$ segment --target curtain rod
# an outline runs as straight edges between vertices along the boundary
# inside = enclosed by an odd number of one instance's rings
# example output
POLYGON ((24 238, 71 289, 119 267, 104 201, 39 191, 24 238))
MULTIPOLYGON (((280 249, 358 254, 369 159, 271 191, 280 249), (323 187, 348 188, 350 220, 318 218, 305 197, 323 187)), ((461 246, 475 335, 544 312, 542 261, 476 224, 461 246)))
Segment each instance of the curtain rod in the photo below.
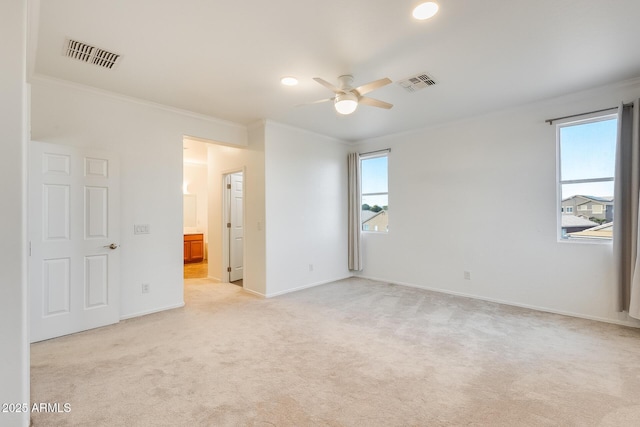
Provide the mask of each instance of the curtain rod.
POLYGON ((391 151, 390 148, 389 149, 385 149, 368 152, 364 153, 361 153, 358 155, 362 156, 375 154, 382 153, 388 153, 391 151))
MULTIPOLYGON (((545 123, 550 123, 548 124, 552 125, 554 121, 562 120, 564 119, 578 117, 590 114, 614 110, 618 109, 620 107, 608 107, 610 108, 606 108, 587 112, 571 115, 549 119, 545 120, 545 123)), ((626 107, 628 106, 632 106, 635 104, 632 102, 630 103, 623 103, 622 105, 626 107)))

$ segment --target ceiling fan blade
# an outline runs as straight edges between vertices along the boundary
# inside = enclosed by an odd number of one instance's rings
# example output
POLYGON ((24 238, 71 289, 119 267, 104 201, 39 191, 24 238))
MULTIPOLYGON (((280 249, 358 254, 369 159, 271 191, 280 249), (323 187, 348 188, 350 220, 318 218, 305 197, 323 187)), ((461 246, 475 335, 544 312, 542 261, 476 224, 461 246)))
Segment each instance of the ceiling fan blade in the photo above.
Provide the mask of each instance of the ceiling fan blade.
POLYGON ((333 92, 337 94, 345 93, 346 92, 341 89, 340 89, 323 79, 315 76, 314 80, 320 84, 324 86, 333 92))
POLYGON ((364 95, 372 91, 389 84, 393 82, 388 78, 384 78, 362 85, 355 89, 360 95, 364 95))
POLYGON ((311 102, 302 104, 298 104, 297 107, 316 104, 327 102, 335 100, 335 97, 331 97, 333 98, 330 98, 318 100, 311 102))
POLYGON ((394 106, 393 105, 389 103, 375 99, 367 97, 362 97, 359 99, 359 103, 365 105, 382 108, 386 109, 390 109, 394 106))

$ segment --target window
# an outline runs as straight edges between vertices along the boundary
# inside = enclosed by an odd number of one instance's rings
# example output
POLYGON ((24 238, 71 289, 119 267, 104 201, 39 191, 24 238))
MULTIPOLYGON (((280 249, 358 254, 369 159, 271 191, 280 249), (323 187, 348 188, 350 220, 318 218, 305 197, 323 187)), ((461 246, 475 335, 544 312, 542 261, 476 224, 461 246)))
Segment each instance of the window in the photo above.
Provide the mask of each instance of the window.
POLYGON ((614 202, 613 198, 616 142, 617 134, 617 115, 608 115, 596 118, 557 125, 558 176, 558 211, 562 213, 559 217, 559 235, 561 240, 601 239, 611 240, 614 202), (578 206, 576 210, 567 205, 578 206), (589 216, 590 212, 598 217, 589 216), (602 224, 609 224, 604 228, 602 224))
POLYGON ((361 216, 362 230, 370 232, 388 232, 388 152, 386 149, 384 152, 370 155, 365 155, 361 156, 361 185, 362 190, 361 209, 362 207, 361 216))

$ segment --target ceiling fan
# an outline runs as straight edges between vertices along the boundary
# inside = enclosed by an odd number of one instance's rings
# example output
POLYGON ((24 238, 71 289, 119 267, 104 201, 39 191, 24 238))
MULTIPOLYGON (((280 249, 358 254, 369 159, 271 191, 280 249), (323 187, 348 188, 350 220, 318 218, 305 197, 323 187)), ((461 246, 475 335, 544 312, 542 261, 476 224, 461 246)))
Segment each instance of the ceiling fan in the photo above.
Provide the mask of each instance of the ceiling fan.
POLYGON ((334 101, 334 106, 337 112, 341 114, 346 115, 353 113, 359 104, 388 109, 392 108, 392 104, 365 96, 364 95, 372 91, 382 87, 393 82, 389 78, 385 78, 370 82, 356 88, 352 88, 353 80, 353 75, 343 75, 338 77, 340 88, 318 77, 313 79, 333 92, 336 96, 326 99, 319 100, 311 103, 313 104, 331 101, 334 101))

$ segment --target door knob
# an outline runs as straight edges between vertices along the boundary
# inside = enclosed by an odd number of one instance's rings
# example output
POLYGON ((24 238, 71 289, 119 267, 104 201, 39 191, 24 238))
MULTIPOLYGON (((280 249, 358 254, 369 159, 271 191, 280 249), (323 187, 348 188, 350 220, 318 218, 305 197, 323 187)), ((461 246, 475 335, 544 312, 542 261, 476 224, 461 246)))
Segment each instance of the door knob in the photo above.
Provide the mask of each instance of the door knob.
POLYGON ((118 244, 112 243, 109 245, 103 247, 111 249, 113 250, 118 248, 119 246, 118 244))

